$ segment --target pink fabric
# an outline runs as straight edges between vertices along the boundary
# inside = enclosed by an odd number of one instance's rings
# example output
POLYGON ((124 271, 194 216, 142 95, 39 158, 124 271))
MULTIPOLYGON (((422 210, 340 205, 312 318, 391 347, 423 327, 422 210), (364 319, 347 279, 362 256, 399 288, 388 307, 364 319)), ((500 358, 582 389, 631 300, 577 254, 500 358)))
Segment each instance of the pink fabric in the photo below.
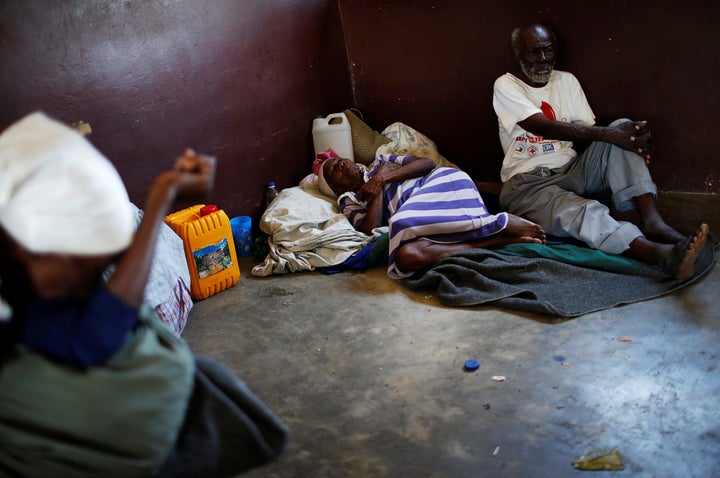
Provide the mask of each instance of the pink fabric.
POLYGON ((331 148, 323 152, 317 154, 312 166, 312 174, 318 174, 321 166, 325 160, 338 157, 338 156, 331 148))

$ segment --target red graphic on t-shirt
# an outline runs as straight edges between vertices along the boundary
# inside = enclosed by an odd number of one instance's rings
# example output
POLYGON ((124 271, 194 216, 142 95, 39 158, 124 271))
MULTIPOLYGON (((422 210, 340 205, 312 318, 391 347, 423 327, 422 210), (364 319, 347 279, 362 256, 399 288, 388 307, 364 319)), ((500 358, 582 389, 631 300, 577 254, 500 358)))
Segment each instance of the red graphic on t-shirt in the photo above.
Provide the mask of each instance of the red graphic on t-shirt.
POLYGON ((543 101, 540 106, 541 110, 545 116, 547 118, 551 120, 556 120, 556 116, 553 107, 549 104, 547 102, 543 101))

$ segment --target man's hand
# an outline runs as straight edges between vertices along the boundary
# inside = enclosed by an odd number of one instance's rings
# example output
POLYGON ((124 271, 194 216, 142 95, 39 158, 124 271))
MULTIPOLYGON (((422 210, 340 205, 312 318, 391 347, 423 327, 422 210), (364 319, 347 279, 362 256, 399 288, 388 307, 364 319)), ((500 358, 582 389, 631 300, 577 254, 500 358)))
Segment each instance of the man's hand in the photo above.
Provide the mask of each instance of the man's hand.
POLYGON ((646 164, 649 164, 651 158, 652 144, 652 136, 650 131, 647 127, 647 121, 626 121, 607 128, 610 135, 610 142, 624 149, 637 153, 645 159, 646 164))
POLYGON ((619 147, 638 154, 644 158, 647 165, 650 161, 652 148, 652 136, 647 126, 647 121, 626 121, 610 126, 589 126, 547 119, 543 113, 537 113, 518 123, 522 128, 534 134, 550 139, 566 141, 602 141, 611 143, 619 147))

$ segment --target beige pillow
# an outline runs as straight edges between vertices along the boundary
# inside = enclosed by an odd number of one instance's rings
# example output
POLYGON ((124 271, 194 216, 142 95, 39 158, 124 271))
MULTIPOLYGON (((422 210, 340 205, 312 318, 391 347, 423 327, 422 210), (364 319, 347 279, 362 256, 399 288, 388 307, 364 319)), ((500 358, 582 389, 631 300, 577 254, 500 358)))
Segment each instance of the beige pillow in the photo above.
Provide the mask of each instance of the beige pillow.
POLYGON ((391 139, 375 131, 350 109, 346 109, 344 113, 348 120, 351 130, 351 136, 353 148, 353 153, 355 162, 366 165, 368 165, 374 161, 376 157, 376 152, 379 147, 390 142, 391 139))
POLYGON ((424 134, 405 124, 397 121, 389 126, 381 133, 391 140, 388 144, 384 144, 377 150, 377 154, 413 155, 432 159, 435 163, 437 167, 446 167, 459 168, 440 154, 434 142, 424 134))

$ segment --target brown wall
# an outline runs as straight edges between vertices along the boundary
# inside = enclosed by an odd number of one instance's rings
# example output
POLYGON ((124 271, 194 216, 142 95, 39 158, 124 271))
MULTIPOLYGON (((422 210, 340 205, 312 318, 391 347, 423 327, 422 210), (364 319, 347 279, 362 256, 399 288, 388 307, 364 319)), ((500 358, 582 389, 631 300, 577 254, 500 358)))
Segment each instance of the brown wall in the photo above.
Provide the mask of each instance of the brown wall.
POLYGON ((442 153, 481 180, 497 180, 501 155, 491 103, 492 83, 497 76, 514 68, 507 35, 517 23, 535 19, 556 28, 561 45, 558 67, 573 71, 580 79, 601 122, 624 116, 648 119, 653 127, 657 152, 651 168, 661 190, 720 192, 720 168, 707 134, 714 134, 719 72, 716 49, 720 41, 720 7, 714 0, 666 1, 658 0, 526 1, 411 0, 250 0, 106 1, 68 0, 46 1, 0 0, 0 128, 39 108, 63 121, 87 120, 94 130, 89 139, 116 164, 133 199, 141 206, 152 178, 186 147, 218 156, 219 168, 214 200, 230 214, 260 215, 263 184, 274 179, 281 188, 294 185, 308 173, 312 155, 312 117, 338 111, 356 102, 370 125, 380 130, 394 121, 403 121, 434 138, 442 153))
POLYGON ((63 121, 85 120, 94 130, 88 138, 113 161, 125 181, 133 201, 141 206, 152 178, 170 165, 186 146, 218 157, 218 175, 213 199, 230 214, 259 215, 264 183, 274 179, 280 187, 294 186, 309 171, 313 156, 311 126, 313 116, 332 112, 351 104, 351 90, 337 2, 333 0, 272 0, 87 1, 83 0, 41 1, 0 1, 0 127, 4 127, 37 108, 63 121))
POLYGON ((720 161, 707 136, 716 134, 720 65, 717 50, 720 40, 720 3, 713 0, 691 0, 683 2, 665 0, 521 1, 459 0, 367 1, 339 0, 353 72, 354 94, 367 122, 379 131, 394 121, 403 121, 434 139, 443 154, 479 180, 498 180, 502 155, 492 103, 492 84, 499 75, 516 69, 509 43, 509 34, 517 24, 532 21, 546 22, 556 30, 560 46, 558 68, 572 71, 580 79, 600 124, 622 117, 648 120, 654 133, 655 158, 650 168, 661 190, 720 193, 720 161))

